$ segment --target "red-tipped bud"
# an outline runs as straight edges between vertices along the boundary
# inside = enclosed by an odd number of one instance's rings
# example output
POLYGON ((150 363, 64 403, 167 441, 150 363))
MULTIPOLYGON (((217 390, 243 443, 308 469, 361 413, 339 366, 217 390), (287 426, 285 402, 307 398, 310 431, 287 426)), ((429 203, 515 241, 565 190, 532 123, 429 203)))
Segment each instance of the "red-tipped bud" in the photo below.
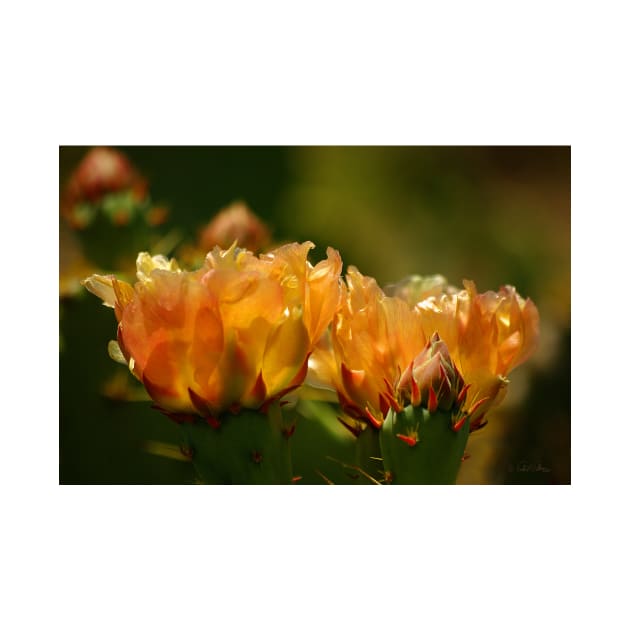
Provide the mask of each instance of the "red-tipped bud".
POLYGON ((465 397, 465 387, 461 375, 453 363, 446 345, 436 333, 408 367, 402 375, 398 384, 398 390, 400 397, 405 403, 414 406, 424 406, 432 413, 439 409, 447 411, 462 404, 465 397))

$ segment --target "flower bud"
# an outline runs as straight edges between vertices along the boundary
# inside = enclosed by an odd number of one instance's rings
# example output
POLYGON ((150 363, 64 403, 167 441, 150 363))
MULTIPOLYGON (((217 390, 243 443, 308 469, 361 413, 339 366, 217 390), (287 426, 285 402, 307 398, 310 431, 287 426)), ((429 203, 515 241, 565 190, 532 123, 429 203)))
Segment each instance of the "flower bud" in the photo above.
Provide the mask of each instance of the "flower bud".
POLYGON ((89 151, 72 174, 65 188, 62 203, 62 212, 73 228, 84 229, 96 218, 100 207, 110 217, 112 224, 123 225, 130 222, 134 204, 144 201, 147 197, 148 185, 124 155, 115 149, 104 147, 96 147, 89 151))
POLYGON ((460 395, 465 386, 461 375, 453 363, 445 343, 440 338, 435 332, 422 351, 414 359, 402 375, 398 385, 398 389, 404 405, 409 404, 416 406, 422 405, 431 412, 439 409, 447 411, 461 404, 460 395))
POLYGON ((208 252, 216 246, 226 249, 236 242, 238 247, 255 252, 262 251, 271 241, 270 231, 264 223, 242 202, 236 202, 221 210, 207 225, 201 233, 199 243, 202 250, 208 252))

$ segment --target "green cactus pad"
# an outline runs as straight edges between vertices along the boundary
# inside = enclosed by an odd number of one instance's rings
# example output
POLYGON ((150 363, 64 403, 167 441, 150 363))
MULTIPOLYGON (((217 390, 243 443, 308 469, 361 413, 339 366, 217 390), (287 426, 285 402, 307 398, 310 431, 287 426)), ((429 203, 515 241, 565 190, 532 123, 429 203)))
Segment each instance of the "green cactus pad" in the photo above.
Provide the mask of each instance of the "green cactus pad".
POLYGON ((237 414, 226 414, 220 418, 220 425, 217 429, 204 422, 187 423, 181 424, 184 434, 184 448, 189 450, 196 473, 202 482, 220 484, 287 484, 292 482, 292 468, 289 442, 291 430, 283 418, 281 409, 277 405, 271 407, 267 414, 249 410, 244 410, 237 414))
POLYGON ((397 484, 453 484, 457 476, 469 433, 469 420, 465 423, 459 431, 455 432, 451 427, 451 411, 446 412, 441 410, 431 413, 425 408, 408 405, 402 412, 390 411, 380 431, 380 442, 386 481, 397 484))

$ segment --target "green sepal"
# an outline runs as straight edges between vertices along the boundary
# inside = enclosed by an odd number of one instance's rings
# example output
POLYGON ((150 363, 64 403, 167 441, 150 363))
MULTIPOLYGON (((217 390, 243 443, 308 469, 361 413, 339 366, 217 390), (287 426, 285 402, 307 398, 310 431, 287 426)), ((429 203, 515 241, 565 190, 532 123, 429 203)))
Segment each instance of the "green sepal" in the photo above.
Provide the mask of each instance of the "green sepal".
POLYGON ((283 418, 282 411, 278 405, 272 405, 266 414, 250 410, 243 410, 236 414, 227 413, 219 418, 219 426, 215 427, 201 420, 193 423, 185 423, 181 425, 184 436, 184 449, 190 453, 195 471, 202 482, 217 484, 290 484, 293 478, 290 448, 290 439, 291 427, 283 418))
POLYGON ((452 429, 451 411, 438 410, 432 413, 422 407, 409 405, 399 413, 391 409, 380 431, 380 443, 386 482, 398 484, 454 484, 458 473, 471 426, 468 419, 458 432, 452 429))

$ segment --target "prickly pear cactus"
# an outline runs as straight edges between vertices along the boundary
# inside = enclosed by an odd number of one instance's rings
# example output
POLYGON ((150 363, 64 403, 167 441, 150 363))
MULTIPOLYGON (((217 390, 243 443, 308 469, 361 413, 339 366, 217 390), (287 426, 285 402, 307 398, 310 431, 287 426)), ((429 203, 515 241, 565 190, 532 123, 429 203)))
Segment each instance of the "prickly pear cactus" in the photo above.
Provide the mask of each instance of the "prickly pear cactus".
POLYGON ((470 423, 467 419, 458 431, 454 431, 450 411, 437 410, 432 413, 426 408, 409 405, 399 412, 391 409, 380 432, 380 444, 383 461, 385 481, 398 484, 451 484, 455 482, 463 456, 469 432, 470 423))
POLYGON ((213 425, 202 421, 181 424, 184 435, 183 450, 190 456, 196 472, 202 482, 207 483, 236 484, 287 484, 292 482, 293 477, 290 448, 290 441, 295 425, 289 423, 283 416, 278 404, 271 406, 266 414, 250 410, 243 410, 236 414, 227 414, 213 425))

